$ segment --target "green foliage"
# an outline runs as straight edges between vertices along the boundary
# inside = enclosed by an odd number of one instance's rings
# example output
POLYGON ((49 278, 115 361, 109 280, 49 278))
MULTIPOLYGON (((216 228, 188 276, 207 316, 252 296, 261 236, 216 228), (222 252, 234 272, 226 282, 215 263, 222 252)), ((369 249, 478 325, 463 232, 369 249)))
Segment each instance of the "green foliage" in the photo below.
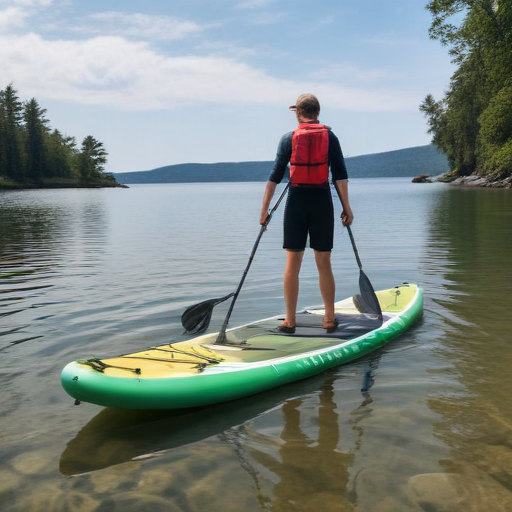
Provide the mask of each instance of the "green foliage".
POLYGON ((481 127, 478 140, 481 154, 481 167, 484 173, 500 177, 504 177, 510 174, 512 169, 512 86, 507 86, 497 93, 489 103, 489 105, 479 118, 480 125, 481 127))
POLYGON ((0 90, 0 189, 22 185, 31 186, 55 184, 61 186, 85 181, 90 184, 103 183, 112 183, 112 175, 103 173, 108 154, 102 143, 90 136, 85 138, 79 151, 76 146, 75 138, 63 135, 57 130, 50 130, 49 122, 46 118, 46 109, 40 107, 35 97, 23 104, 13 86, 9 84, 4 90, 0 90))
POLYGON ((426 7, 434 16, 429 32, 431 38, 439 40, 443 46, 447 46, 454 62, 458 67, 451 79, 449 90, 441 101, 435 101, 431 94, 426 97, 419 109, 427 116, 433 143, 447 154, 451 166, 462 176, 474 172, 512 174, 512 169, 502 149, 509 139, 509 127, 512 122, 512 110, 506 96, 512 81, 512 5, 510 0, 433 0, 426 7))
POLYGON ((78 178, 78 151, 76 147, 76 141, 74 137, 64 136, 57 130, 55 130, 47 137, 48 165, 50 171, 49 176, 58 176, 66 178, 78 178), (54 171, 58 169, 58 174, 54 171))
POLYGON ((106 162, 107 153, 102 143, 98 141, 92 136, 88 136, 83 139, 81 150, 79 157, 79 170, 81 179, 87 181, 100 179, 103 173, 104 165, 106 162))
POLYGON ((506 143, 512 136, 512 86, 508 86, 503 88, 500 92, 491 99, 488 106, 480 117, 480 139, 482 144, 500 146, 506 143))
POLYGON ((1 155, 0 160, 2 166, 0 169, 0 175, 4 176, 12 180, 18 181, 23 180, 25 173, 25 168, 21 143, 22 131, 22 119, 23 105, 11 83, 2 91, 0 91, 0 113, 2 120, 0 124, 2 131, 0 139, 2 142, 0 148, 1 155))
POLYGON ((47 120, 45 117, 46 109, 41 109, 34 98, 25 104, 24 109, 24 119, 25 123, 24 130, 24 140, 26 159, 27 178, 34 180, 38 180, 45 176, 49 176, 52 170, 48 165, 46 140, 48 135, 47 120))
POLYGON ((484 174, 491 175, 498 179, 506 178, 512 174, 512 139, 509 139, 508 141, 493 152, 489 158, 485 162, 482 169, 484 174))

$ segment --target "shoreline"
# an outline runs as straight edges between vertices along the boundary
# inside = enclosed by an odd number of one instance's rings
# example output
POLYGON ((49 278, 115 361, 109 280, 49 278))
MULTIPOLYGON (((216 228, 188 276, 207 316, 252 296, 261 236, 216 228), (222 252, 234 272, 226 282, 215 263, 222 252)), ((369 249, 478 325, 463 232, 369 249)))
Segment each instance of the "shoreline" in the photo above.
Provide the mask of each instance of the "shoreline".
POLYGON ((22 190, 55 189, 87 188, 130 188, 126 185, 110 181, 111 180, 92 182, 78 182, 73 180, 67 181, 52 181, 35 183, 31 182, 20 183, 16 182, 0 180, 0 191, 18 191, 22 190))
POLYGON ((448 183, 449 185, 472 188, 495 188, 512 189, 512 175, 502 179, 491 177, 481 176, 477 174, 473 174, 468 176, 455 177, 454 179, 446 179, 447 175, 438 179, 437 181, 448 183))
POLYGON ((458 176, 452 171, 433 178, 430 174, 421 174, 412 179, 412 183, 425 183, 440 182, 455 186, 470 188, 495 188, 512 189, 512 174, 504 178, 498 178, 494 176, 482 176, 476 173, 466 176, 458 176))

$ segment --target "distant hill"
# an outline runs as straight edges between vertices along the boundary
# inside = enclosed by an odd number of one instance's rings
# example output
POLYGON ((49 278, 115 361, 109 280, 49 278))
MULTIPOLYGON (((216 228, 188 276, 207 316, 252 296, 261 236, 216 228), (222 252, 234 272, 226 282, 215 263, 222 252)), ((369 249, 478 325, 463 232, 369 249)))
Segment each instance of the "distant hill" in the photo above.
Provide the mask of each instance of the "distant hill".
MULTIPOLYGON (((119 183, 129 184, 142 183, 169 183, 267 181, 269 175, 273 165, 273 161, 258 161, 256 162, 237 162, 200 164, 194 163, 171 165, 151 170, 120 173, 113 173, 119 183)), ((345 158, 349 177, 354 178, 393 177, 412 177, 422 174, 438 175, 449 170, 447 158, 432 145, 428 145, 380 153, 345 158)))

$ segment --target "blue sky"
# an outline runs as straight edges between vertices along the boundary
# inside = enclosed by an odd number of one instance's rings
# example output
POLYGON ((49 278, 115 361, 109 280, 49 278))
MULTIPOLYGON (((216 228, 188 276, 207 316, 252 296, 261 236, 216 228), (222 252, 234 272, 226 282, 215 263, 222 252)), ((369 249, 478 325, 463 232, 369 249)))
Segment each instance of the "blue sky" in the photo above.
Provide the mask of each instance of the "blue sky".
POLYGON ((317 94, 322 105, 321 121, 331 126, 340 139, 346 157, 429 144, 426 121, 417 108, 428 92, 440 99, 448 86, 453 69, 445 49, 427 37, 431 18, 422 0, 230 0, 146 0, 142 1, 76 0, 0 0, 0 89, 12 82, 23 101, 35 97, 46 111, 51 126, 80 141, 89 134, 103 142, 109 154, 108 171, 117 172, 143 170, 185 162, 273 160, 280 135, 295 128, 295 117, 287 108, 303 91, 317 94))

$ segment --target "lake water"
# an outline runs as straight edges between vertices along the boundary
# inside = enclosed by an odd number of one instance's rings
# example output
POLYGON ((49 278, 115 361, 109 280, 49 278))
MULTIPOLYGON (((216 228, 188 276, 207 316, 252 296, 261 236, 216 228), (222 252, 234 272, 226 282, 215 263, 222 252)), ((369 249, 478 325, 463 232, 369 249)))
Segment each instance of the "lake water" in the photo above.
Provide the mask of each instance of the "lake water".
MULTIPOLYGON (((0 191, 0 511, 12 511, 300 511, 508 511, 512 509, 512 336, 512 190, 459 189, 443 184, 412 184, 409 179, 351 179, 350 192, 355 217, 353 232, 365 271, 377 290, 407 281, 417 283, 425 289, 424 318, 411 330, 372 356, 312 378, 237 402, 189 412, 119 411, 83 403, 77 407, 60 386, 60 370, 71 360, 124 353, 183 337, 180 316, 186 306, 236 290, 259 230, 258 222, 264 183, 137 185, 128 189, 0 191)), ((284 260, 281 239, 282 204, 263 237, 230 321, 232 326, 283 312, 281 282, 284 260)), ((332 258, 339 299, 357 293, 359 273, 347 232, 338 224, 332 258)), ((300 308, 320 303, 314 259, 308 250, 301 275, 300 308)), ((215 308, 210 330, 219 330, 229 302, 215 308)))

